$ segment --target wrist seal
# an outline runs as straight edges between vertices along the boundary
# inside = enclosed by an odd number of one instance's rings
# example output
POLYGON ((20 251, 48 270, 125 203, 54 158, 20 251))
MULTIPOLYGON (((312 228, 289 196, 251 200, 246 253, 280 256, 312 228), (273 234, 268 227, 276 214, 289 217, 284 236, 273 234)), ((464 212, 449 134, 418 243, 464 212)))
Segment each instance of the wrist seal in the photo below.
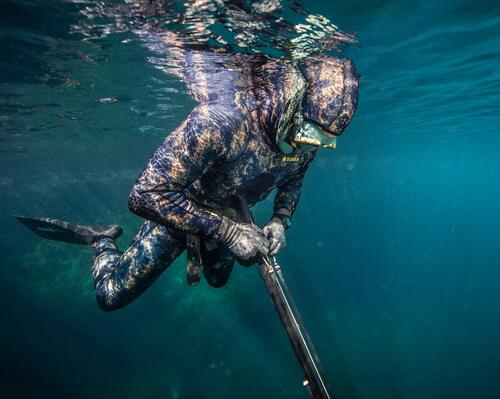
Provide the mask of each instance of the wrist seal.
POLYGON ((280 214, 275 214, 273 217, 281 222, 285 230, 287 230, 291 225, 292 224, 289 216, 288 215, 280 214))

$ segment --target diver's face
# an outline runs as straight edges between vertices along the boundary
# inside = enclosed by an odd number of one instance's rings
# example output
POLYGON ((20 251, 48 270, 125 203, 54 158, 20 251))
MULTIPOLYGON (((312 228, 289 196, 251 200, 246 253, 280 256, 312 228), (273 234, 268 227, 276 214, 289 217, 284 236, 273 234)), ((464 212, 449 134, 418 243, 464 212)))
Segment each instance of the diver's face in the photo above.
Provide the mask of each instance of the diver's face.
POLYGON ((299 146, 303 152, 309 152, 317 148, 336 148, 336 135, 328 131, 313 121, 304 120, 299 128, 297 128, 296 133, 290 137, 292 143, 299 146))

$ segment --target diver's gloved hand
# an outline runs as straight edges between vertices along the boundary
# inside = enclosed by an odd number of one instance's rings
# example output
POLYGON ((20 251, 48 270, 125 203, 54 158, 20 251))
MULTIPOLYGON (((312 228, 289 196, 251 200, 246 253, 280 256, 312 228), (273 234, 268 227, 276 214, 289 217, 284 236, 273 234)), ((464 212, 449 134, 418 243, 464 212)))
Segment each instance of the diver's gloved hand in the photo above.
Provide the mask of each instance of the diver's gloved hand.
POLYGON ((274 217, 264 226, 263 230, 270 244, 268 256, 274 256, 280 252, 286 246, 285 229, 282 220, 276 217, 274 217))
POLYGON ((269 243, 263 231, 253 224, 240 223, 236 223, 224 216, 220 225, 213 237, 214 238, 225 243, 230 251, 238 258, 243 259, 249 259, 259 255, 267 255, 268 251, 269 243))

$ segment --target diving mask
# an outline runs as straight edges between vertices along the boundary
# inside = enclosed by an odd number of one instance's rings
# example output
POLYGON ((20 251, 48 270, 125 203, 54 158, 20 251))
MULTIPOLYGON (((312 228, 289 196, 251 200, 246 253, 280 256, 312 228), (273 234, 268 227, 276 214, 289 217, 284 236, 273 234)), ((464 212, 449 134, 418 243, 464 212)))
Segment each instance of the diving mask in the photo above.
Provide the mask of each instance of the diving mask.
POLYGON ((301 126, 297 131, 295 136, 291 139, 293 143, 297 143, 304 152, 308 152, 316 148, 336 148, 336 136, 332 134, 327 132, 315 123, 308 121, 304 121, 301 126))
POLYGON ((295 115, 291 124, 286 134, 277 135, 276 142, 281 151, 285 153, 291 153, 295 147, 299 146, 303 152, 309 152, 316 148, 336 148, 336 136, 332 133, 328 132, 313 121, 306 120, 305 121, 300 110, 295 115))

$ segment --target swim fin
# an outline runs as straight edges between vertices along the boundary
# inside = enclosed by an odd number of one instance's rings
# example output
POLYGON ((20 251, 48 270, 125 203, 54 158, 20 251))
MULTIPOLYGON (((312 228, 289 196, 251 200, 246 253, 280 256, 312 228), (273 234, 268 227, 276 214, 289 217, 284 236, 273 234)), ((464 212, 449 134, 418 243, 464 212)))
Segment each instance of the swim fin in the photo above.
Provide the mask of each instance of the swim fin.
POLYGON ((72 224, 68 222, 57 219, 42 217, 26 217, 15 215, 16 219, 35 233, 43 238, 70 243, 85 245, 89 245, 103 238, 107 237, 115 239, 119 237, 123 231, 121 227, 117 225, 99 226, 89 226, 72 224))

